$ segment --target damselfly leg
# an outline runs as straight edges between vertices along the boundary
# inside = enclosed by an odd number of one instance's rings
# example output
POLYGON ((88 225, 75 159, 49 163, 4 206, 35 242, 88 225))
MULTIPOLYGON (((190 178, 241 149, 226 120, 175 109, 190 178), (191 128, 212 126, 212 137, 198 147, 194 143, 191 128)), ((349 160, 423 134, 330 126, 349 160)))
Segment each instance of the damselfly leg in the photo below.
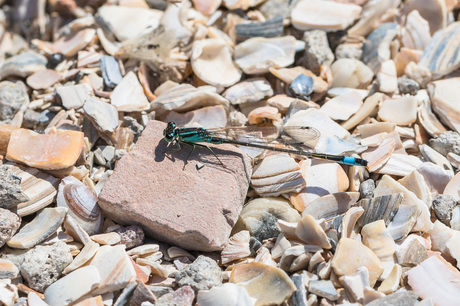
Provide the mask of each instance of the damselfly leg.
POLYGON ((184 163, 183 170, 185 170, 185 166, 186 166, 191 155, 194 151, 196 147, 197 146, 201 147, 206 148, 212 153, 224 168, 225 168, 225 165, 223 163, 215 153, 209 146, 197 143, 184 141, 178 141, 178 142, 192 146, 192 149, 187 156, 184 163))

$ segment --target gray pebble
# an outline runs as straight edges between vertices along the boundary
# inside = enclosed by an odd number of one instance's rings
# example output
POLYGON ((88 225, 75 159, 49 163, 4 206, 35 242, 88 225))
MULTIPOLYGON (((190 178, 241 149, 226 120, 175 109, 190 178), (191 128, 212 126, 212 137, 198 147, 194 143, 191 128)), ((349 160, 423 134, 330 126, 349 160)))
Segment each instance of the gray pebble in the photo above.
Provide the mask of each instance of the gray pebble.
POLYGON ((21 218, 16 214, 6 209, 0 208, 0 247, 2 247, 6 242, 8 240, 14 235, 21 224, 21 218))
POLYGON ((455 207, 457 204, 457 202, 452 196, 448 195, 439 195, 432 201, 432 206, 438 219, 447 225, 449 225, 452 217, 452 211, 455 207))
POLYGON ((403 77, 398 78, 398 87, 401 94, 405 94, 416 95, 419 89, 420 89, 420 85, 414 80, 411 79, 404 75, 403 77))
POLYGON ((144 238, 145 236, 143 231, 140 227, 136 225, 132 225, 132 226, 123 227, 115 231, 117 233, 121 236, 121 239, 120 244, 125 244, 127 249, 129 249, 143 244, 144 238))
POLYGON ((401 292, 396 292, 394 293, 378 299, 376 299, 365 305, 368 306, 398 306, 415 305, 417 302, 418 296, 415 292, 403 291, 401 292))
POLYGON ((141 135, 144 128, 142 125, 137 122, 137 120, 131 117, 127 116, 126 115, 123 119, 123 124, 124 126, 129 128, 133 134, 134 136, 134 142, 137 142, 138 137, 141 135))
POLYGON ((361 198, 373 198, 373 193, 375 189, 375 184, 374 180, 370 179, 367 180, 362 182, 360 185, 359 189, 361 198))
POLYGON ((355 59, 360 59, 362 55, 362 46, 358 44, 341 44, 339 45, 338 45, 335 51, 335 55, 336 59, 346 58, 355 59))
POLYGON ((215 261, 200 254, 195 261, 176 273, 175 277, 176 281, 180 287, 190 285, 195 291, 202 290, 208 290, 214 286, 218 286, 222 284, 222 272, 220 268, 215 261))
POLYGON ((4 165, 0 167, 0 208, 4 208, 9 209, 16 207, 20 203, 25 202, 30 199, 23 193, 21 185, 21 178, 13 174, 9 167, 4 165))
POLYGON ((9 122, 21 108, 25 108, 29 103, 29 97, 25 86, 23 82, 19 81, 15 82, 5 81, 0 83, 0 121, 4 121, 9 122))
POLYGON ((27 109, 24 114, 23 121, 23 127, 29 129, 35 129, 40 123, 40 113, 35 111, 31 109, 27 109))
POLYGON ((305 31, 302 39, 305 43, 305 54, 303 59, 303 63, 305 67, 315 73, 319 73, 320 69, 320 66, 324 64, 330 66, 334 59, 334 55, 331 50, 328 41, 326 31, 316 30, 311 31, 305 31))
POLYGON ((451 131, 447 131, 440 135, 436 138, 430 139, 429 143, 432 148, 440 153, 445 156, 450 152, 452 152, 456 154, 460 154, 460 136, 457 132, 451 131))
POLYGON ((306 284, 302 275, 303 274, 293 274, 291 278, 297 288, 297 292, 296 290, 292 295, 290 299, 290 303, 294 306, 307 306, 308 304, 307 299, 307 295, 306 284))
POLYGON ((63 270, 72 262, 73 258, 70 252, 70 249, 65 242, 58 241, 57 243, 47 246, 38 245, 24 254, 24 260, 21 266, 21 273, 25 280, 27 281, 30 288, 43 293, 45 289, 60 278, 63 270))

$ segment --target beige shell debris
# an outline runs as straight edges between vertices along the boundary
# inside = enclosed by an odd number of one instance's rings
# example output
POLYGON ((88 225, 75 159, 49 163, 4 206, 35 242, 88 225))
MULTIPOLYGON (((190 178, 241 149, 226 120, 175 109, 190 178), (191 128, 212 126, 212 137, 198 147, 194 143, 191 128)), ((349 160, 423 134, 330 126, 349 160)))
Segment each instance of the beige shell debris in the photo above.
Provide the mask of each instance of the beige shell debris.
MULTIPOLYGON (((197 88, 189 84, 183 84, 171 87, 160 93, 154 101, 152 101, 152 108, 157 111, 160 110, 173 110, 179 112, 184 112, 207 106, 221 105, 228 109, 229 101, 216 93, 216 88, 209 86, 202 86, 197 88)), ((154 92, 157 96, 157 91, 154 92)))
POLYGON ((437 31, 446 27, 447 21, 447 16, 446 1, 434 0, 412 0, 405 3, 404 10, 406 13, 410 13, 413 11, 417 11, 423 18, 429 22, 429 28, 432 34, 437 31))
POLYGON ((407 272, 408 278, 408 283, 415 292, 424 299, 428 298, 432 300, 434 304, 445 305, 456 305, 460 297, 460 272, 454 267, 439 255, 433 255, 414 268, 413 268, 407 272))
POLYGON ((331 66, 332 73, 333 77, 332 87, 344 87, 360 89, 366 88, 371 82, 373 78, 374 74, 371 69, 362 62, 355 59, 342 58, 335 61, 331 66))
POLYGON ((325 195, 339 192, 343 192, 347 190, 349 186, 349 183, 347 175, 343 169, 339 164, 321 160, 307 160, 300 163, 303 176, 307 181, 307 186, 297 194, 290 194, 290 200, 299 211, 303 211, 313 201, 325 195))
POLYGON ((220 286, 215 286, 208 290, 200 290, 197 295, 197 303, 201 306, 213 306, 217 304, 222 305, 227 305, 225 304, 233 305, 250 306, 254 304, 254 299, 250 297, 246 289, 242 286, 232 283, 226 283, 220 286))
POLYGON ((417 118, 417 101, 413 96, 408 96, 397 99, 387 99, 381 104, 379 109, 378 116, 384 121, 396 123, 398 125, 409 125, 415 122, 417 118), (393 111, 396 109, 400 110, 397 112, 393 111))
POLYGON ((237 233, 230 238, 228 243, 226 247, 222 250, 221 255, 221 261, 223 265, 224 265, 235 260, 244 258, 250 256, 251 252, 249 247, 250 235, 249 231, 245 230, 237 233))
POLYGON ((379 71, 377 74, 377 79, 379 86, 380 91, 390 95, 394 93, 398 92, 397 72, 395 64, 393 60, 387 60, 382 63, 379 71))
POLYGON ((249 124, 255 125, 264 123, 267 120, 271 120, 269 121, 280 123, 282 122, 281 115, 278 109, 274 107, 270 106, 263 106, 265 107, 260 107, 256 108, 253 110, 248 114, 248 120, 249 124))
POLYGON ((433 82, 428 85, 428 91, 430 95, 432 103, 432 107, 435 113, 440 117, 444 124, 445 124, 454 130, 458 132, 460 131, 460 118, 456 115, 460 112, 460 108, 458 104, 454 102, 457 101, 458 94, 460 87, 460 78, 451 78, 433 82))
POLYGON ((366 267, 369 271, 370 286, 374 286, 383 271, 383 265, 379 259, 372 250, 365 246, 361 243, 352 239, 343 237, 338 243, 336 252, 332 260, 332 267, 335 273, 339 276, 352 274, 357 272, 360 267, 366 267))
POLYGON ((359 93, 355 91, 350 92, 333 98, 325 103, 320 110, 325 113, 330 117, 335 120, 347 120, 359 110, 363 103, 361 97, 359 93))
POLYGON ((242 43, 238 44, 235 48, 234 56, 236 64, 247 74, 255 74, 266 73, 270 67, 280 68, 291 65, 294 61, 296 39, 292 36, 285 36, 277 38, 263 38, 261 37, 251 38, 242 43))
POLYGON ((227 89, 222 95, 224 98, 229 100, 232 105, 244 104, 245 103, 258 102, 263 99, 269 97, 273 95, 273 90, 270 84, 266 79, 262 78, 251 78, 243 81, 227 89))
POLYGON ((63 274, 67 274, 81 267, 82 266, 92 258, 99 248, 101 246, 97 243, 89 240, 81 250, 80 252, 68 266, 64 269, 63 274))
POLYGON ((265 305, 271 303, 281 303, 287 299, 293 292, 297 290, 295 285, 286 273, 281 269, 255 262, 247 264, 241 264, 234 267, 230 277, 230 282, 236 283, 246 288, 250 296, 256 299, 255 305, 265 305))
POLYGON ((430 29, 428 21, 423 18, 417 10, 413 10, 407 15, 406 24, 402 29, 402 34, 401 39, 403 46, 412 49, 424 50, 428 44, 431 38, 430 29))
POLYGON ((21 185, 23 189, 23 193, 30 199, 28 201, 18 204, 16 213, 21 217, 26 216, 38 211, 52 203, 57 193, 59 183, 59 179, 46 173, 42 172, 35 168, 24 166, 23 165, 6 163, 12 171, 14 175, 21 178, 21 185))
POLYGON ((355 115, 354 115, 349 119, 340 125, 345 129, 349 130, 353 128, 359 124, 364 119, 372 113, 375 109, 381 102, 383 99, 383 94, 379 93, 376 93, 368 98, 367 97, 362 106, 355 115))
POLYGON ((284 193, 295 192, 299 192, 306 184, 301 172, 299 166, 292 157, 285 153, 270 155, 263 159, 262 162, 255 167, 251 179, 251 185, 258 194, 266 197, 273 196, 277 196, 284 193))
POLYGON ((356 24, 351 27, 348 31, 348 35, 353 36, 366 36, 370 33, 382 23, 381 18, 383 18, 385 14, 393 9, 397 8, 401 2, 401 0, 389 0, 385 1, 375 0, 368 0, 364 5, 361 17, 356 24))
POLYGON ((362 9, 359 5, 340 3, 333 1, 309 0, 301 0, 292 8, 291 15, 292 23, 295 28, 303 31, 315 29, 318 29, 326 31, 336 31, 345 29, 355 21, 360 15, 362 9))
POLYGON ((67 208, 61 207, 54 208, 46 208, 37 214, 35 218, 20 229, 11 239, 7 241, 7 245, 13 248, 26 249, 31 248, 44 240, 57 230, 57 229, 63 222, 67 212, 67 208))
POLYGON ((111 95, 111 104, 117 107, 118 111, 125 111, 129 112, 136 111, 140 111, 148 109, 150 105, 147 98, 144 93, 143 89, 137 77, 133 72, 129 72, 117 86, 116 86, 111 95))
POLYGON ((370 151, 362 153, 362 157, 368 161, 368 165, 367 167, 369 171, 373 172, 383 166, 389 159, 394 151, 395 147, 395 143, 394 139, 387 138, 382 141, 378 147, 370 151))
POLYGON ((298 224, 295 232, 297 237, 308 244, 313 245, 317 245, 325 249, 330 249, 331 245, 328 240, 326 234, 324 230, 312 216, 308 214, 304 214, 298 224))
POLYGON ((345 213, 351 206, 355 204, 359 197, 359 192, 339 192, 337 193, 329 194, 321 197, 315 200, 308 205, 306 207, 302 212, 302 215, 309 214, 314 218, 318 220, 321 219, 330 219, 338 215, 345 213))
POLYGON ((234 84, 240 80, 242 73, 240 69, 235 64, 232 59, 232 52, 226 43, 218 39, 206 39, 202 40, 194 41, 191 58, 191 62, 194 73, 202 80, 208 84, 218 86, 228 87, 234 84), (216 67, 218 67, 219 73, 216 73, 216 67))

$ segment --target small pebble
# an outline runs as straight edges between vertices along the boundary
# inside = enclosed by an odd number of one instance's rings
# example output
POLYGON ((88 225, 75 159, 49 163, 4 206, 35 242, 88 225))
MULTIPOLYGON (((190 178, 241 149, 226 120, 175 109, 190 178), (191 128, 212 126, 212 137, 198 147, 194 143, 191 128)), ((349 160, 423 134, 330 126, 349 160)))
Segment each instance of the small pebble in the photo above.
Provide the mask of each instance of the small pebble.
POLYGON ((144 238, 145 237, 144 232, 139 226, 133 225, 132 226, 124 227, 121 228, 116 230, 115 232, 119 234, 121 238, 120 244, 122 244, 126 245, 126 248, 129 249, 136 247, 143 244, 144 238))
POLYGON ((222 275, 221 271, 219 267, 215 261, 200 254, 192 264, 190 264, 183 269, 176 273, 175 277, 176 281, 180 287, 187 286, 191 286, 195 291, 211 289, 214 286, 218 286, 222 284, 222 275))
POLYGON ((452 152, 456 154, 460 154, 460 137, 459 133, 452 131, 448 131, 444 133, 435 138, 430 139, 429 143, 431 147, 440 153, 445 156, 450 152, 452 152))
POLYGON ((415 81, 411 79, 406 76, 401 76, 403 77, 398 78, 398 88, 401 94, 405 94, 416 95, 418 91, 420 88, 419 84, 415 81))
POLYGON ((361 183, 359 189, 361 199, 362 198, 373 198, 373 193, 375 189, 375 184, 374 180, 370 179, 366 180, 361 183))
POLYGON ((9 167, 4 165, 5 166, 0 166, 0 207, 8 209, 16 207, 20 203, 28 201, 30 199, 23 192, 21 185, 21 178, 13 174, 9 167))
POLYGON ((458 203, 457 202, 454 198, 454 197, 447 195, 439 195, 432 201, 432 206, 438 219, 447 225, 449 225, 450 221, 452 217, 452 211, 458 203))

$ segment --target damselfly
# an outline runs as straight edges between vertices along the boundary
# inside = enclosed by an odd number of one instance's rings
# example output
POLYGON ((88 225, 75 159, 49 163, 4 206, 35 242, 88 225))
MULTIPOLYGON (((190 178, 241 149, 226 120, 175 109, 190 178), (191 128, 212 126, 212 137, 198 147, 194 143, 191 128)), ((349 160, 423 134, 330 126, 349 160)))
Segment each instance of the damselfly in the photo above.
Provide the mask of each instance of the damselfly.
POLYGON ((367 166, 367 161, 360 158, 338 155, 311 152, 300 149, 291 149, 284 146, 282 147, 274 146, 280 144, 293 146, 294 144, 299 145, 319 136, 319 132, 315 129, 310 127, 300 127, 284 126, 283 131, 290 136, 290 141, 286 141, 286 134, 284 138, 278 133, 276 139, 263 139, 263 133, 273 135, 273 129, 267 128, 253 128, 249 127, 220 129, 207 129, 199 127, 177 127, 174 122, 169 122, 163 133, 165 141, 169 143, 174 142, 190 145, 192 149, 188 155, 185 164, 197 145, 198 146, 205 147, 210 150, 223 166, 223 164, 210 147, 199 143, 224 144, 231 144, 293 154, 303 156, 334 161, 348 165, 367 166), (252 131, 251 136, 245 135, 245 131, 252 131), (253 137, 256 130, 260 137, 253 137), (269 132, 265 131, 272 130, 269 132))

